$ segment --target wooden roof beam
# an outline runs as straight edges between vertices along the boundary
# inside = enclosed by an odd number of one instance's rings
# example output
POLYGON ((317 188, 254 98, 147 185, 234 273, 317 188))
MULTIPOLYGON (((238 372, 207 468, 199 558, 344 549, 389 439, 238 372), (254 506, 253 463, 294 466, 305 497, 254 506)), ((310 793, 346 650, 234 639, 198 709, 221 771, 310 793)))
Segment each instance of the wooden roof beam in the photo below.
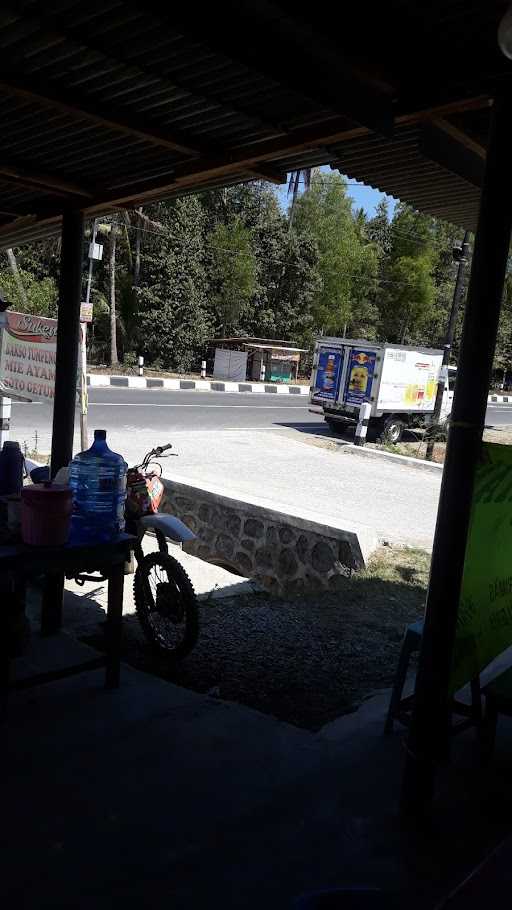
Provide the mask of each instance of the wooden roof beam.
POLYGON ((214 155, 178 165, 168 173, 149 181, 117 183, 103 190, 97 204, 103 204, 107 201, 122 205, 128 204, 135 200, 163 195, 168 190, 172 191, 178 186, 182 187, 203 184, 213 179, 240 175, 240 180, 244 179, 243 175, 249 172, 261 174, 261 167, 278 167, 278 161, 271 161, 280 155, 285 156, 337 142, 344 138, 354 137, 367 132, 366 128, 360 127, 348 131, 346 118, 330 118, 327 121, 296 130, 284 136, 265 141, 234 147, 222 154, 214 155))
POLYGON ((287 181, 287 175, 268 164, 259 163, 253 167, 248 168, 248 172, 257 179, 261 179, 277 185, 284 185, 287 181))
MULTIPOLYGON (((223 155, 212 155, 179 165, 153 180, 127 184, 115 183, 101 192, 101 200, 114 202, 124 205, 142 201, 146 198, 155 198, 168 192, 174 192, 178 186, 201 185, 210 180, 245 173, 251 168, 270 162, 274 166, 279 166, 279 162, 272 159, 297 154, 310 149, 328 148, 337 144, 367 136, 370 132, 363 126, 353 127, 346 118, 330 116, 323 121, 291 131, 286 135, 251 144, 235 146, 223 155)), ((488 104, 488 98, 480 97, 450 104, 449 111, 464 107, 480 109, 488 104)), ((422 110, 404 116, 404 123, 423 123, 426 114, 422 110)), ((446 104, 439 108, 443 114, 449 110, 446 104)), ((437 112, 434 108, 428 111, 431 118, 437 112)))
POLYGON ((128 135, 142 139, 154 145, 187 155, 194 156, 211 152, 211 148, 196 142, 175 130, 170 133, 160 129, 140 115, 130 113, 99 104, 93 99, 88 99, 74 90, 66 90, 56 83, 44 81, 36 75, 26 76, 10 68, 5 68, 5 57, 0 72, 0 91, 59 110, 74 117, 87 119, 97 124, 128 135))
POLYGON ((94 196, 89 189, 54 174, 42 173, 34 171, 29 167, 12 162, 2 161, 0 157, 0 175, 9 182, 15 183, 25 187, 48 192, 54 195, 65 197, 82 197, 90 199, 94 196))
POLYGON ((423 155, 448 170, 477 187, 481 188, 484 174, 486 150, 465 133, 442 118, 435 118, 423 125, 420 144, 420 150, 423 155))

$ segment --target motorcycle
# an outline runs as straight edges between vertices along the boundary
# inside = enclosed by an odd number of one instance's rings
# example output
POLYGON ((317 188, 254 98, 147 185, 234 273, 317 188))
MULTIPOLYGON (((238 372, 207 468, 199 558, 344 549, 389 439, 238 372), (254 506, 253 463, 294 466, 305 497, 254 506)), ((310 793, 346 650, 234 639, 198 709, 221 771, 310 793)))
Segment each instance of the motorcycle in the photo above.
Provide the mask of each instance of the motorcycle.
MULTIPOLYGON (((187 655, 197 642, 199 630, 199 614, 197 598, 192 584, 184 568, 168 551, 168 541, 179 545, 195 539, 196 535, 177 517, 157 511, 164 493, 161 463, 154 460, 169 457, 172 444, 157 447, 147 453, 140 464, 128 469, 125 513, 126 531, 138 538, 133 552, 136 565, 134 576, 134 599, 137 616, 146 637, 154 649, 173 659, 180 659, 187 655), (146 534, 155 535, 159 550, 144 554, 142 543, 146 534)), ((26 470, 33 482, 49 481, 49 468, 26 460, 26 470)), ((85 581, 99 581, 103 576, 81 575, 76 580, 82 585, 85 581)))
POLYGON ((137 537, 134 555, 137 565, 134 577, 134 598, 137 615, 146 636, 155 649, 175 658, 182 658, 191 651, 197 640, 199 629, 199 613, 197 599, 191 582, 185 570, 179 562, 169 554, 167 541, 180 544, 195 539, 196 535, 177 517, 157 511, 164 492, 161 479, 162 469, 158 459, 169 456, 164 453, 173 448, 171 444, 157 447, 146 454, 141 464, 129 469, 127 475, 127 494, 125 514, 127 532, 137 537), (155 535, 159 550, 145 554, 141 544, 147 532, 155 535))

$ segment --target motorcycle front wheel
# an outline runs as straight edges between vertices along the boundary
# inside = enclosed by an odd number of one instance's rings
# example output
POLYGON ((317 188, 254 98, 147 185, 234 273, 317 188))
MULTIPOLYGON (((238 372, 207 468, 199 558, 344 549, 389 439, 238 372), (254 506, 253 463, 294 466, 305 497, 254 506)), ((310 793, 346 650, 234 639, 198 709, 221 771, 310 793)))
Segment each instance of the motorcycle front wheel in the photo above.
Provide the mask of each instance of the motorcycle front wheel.
POLYGON ((138 563, 134 579, 134 598, 137 615, 147 639, 156 650, 174 659, 182 658, 190 652, 197 641, 199 628, 198 603, 192 584, 186 572, 178 561, 168 554, 156 551, 147 554, 138 563))

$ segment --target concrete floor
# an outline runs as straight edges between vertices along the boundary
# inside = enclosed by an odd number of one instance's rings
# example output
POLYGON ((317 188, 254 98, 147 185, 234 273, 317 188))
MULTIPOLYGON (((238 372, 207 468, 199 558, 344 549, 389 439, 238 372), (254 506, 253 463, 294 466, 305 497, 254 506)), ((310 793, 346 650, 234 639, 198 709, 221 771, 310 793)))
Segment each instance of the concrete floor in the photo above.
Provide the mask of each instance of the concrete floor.
MULTIPOLYGON (((457 744, 457 765, 442 777, 437 829, 428 834, 400 828, 397 812, 403 755, 402 734, 381 735, 387 692, 367 701, 360 710, 312 734, 246 708, 190 692, 124 666, 120 690, 105 692, 101 670, 11 695, 5 732, 2 813, 3 905, 48 910, 160 907, 185 908, 289 908, 295 895, 314 888, 361 884, 407 894, 416 908, 432 908, 438 896, 463 877, 510 825, 510 802, 493 800, 492 791, 497 782, 509 787, 508 768, 476 783, 471 737, 457 744), (490 817, 493 803, 500 811, 490 817)), ((44 641, 35 637, 28 659, 32 670, 69 662, 91 649, 62 635, 44 641)))

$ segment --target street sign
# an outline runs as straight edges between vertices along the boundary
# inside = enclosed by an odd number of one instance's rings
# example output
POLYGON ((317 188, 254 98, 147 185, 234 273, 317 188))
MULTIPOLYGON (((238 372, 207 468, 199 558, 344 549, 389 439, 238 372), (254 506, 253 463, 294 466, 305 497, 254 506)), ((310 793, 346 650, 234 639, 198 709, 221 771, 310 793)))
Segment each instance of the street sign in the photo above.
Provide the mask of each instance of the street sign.
POLYGON ((81 302, 80 311, 80 321, 83 322, 88 323, 92 322, 93 316, 93 303, 81 302))
POLYGON ((89 253, 88 255, 90 259, 101 261, 103 257, 103 244, 97 243, 92 241, 89 246, 89 253))

